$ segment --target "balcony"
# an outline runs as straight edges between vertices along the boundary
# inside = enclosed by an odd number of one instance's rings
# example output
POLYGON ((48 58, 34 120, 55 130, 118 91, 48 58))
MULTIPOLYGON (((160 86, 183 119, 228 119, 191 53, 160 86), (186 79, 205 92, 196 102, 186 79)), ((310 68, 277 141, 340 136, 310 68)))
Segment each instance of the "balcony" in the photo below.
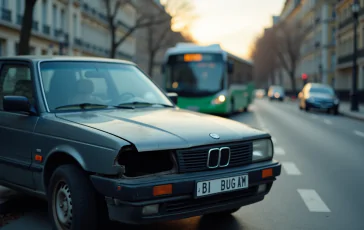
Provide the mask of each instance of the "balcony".
POLYGON ((63 32, 61 29, 54 29, 54 35, 55 37, 59 37, 62 36, 63 32))
POLYGON ((1 13, 1 17, 0 19, 8 22, 12 22, 11 21, 12 12, 10 10, 3 8, 2 7, 0 11, 1 13))
POLYGON ((75 38, 74 40, 74 44, 78 46, 82 46, 83 44, 82 40, 78 38, 75 38))
POLYGON ((47 35, 50 35, 50 26, 46 25, 43 25, 42 32, 47 35))
POLYGON ((339 24, 339 29, 341 29, 349 25, 354 21, 352 17, 348 17, 350 18, 347 18, 343 21, 340 23, 339 24))
MULTIPOLYGON (((347 55, 341 56, 338 57, 338 62, 336 63, 340 64, 343 64, 348 62, 352 62, 353 60, 353 55, 352 53, 347 55)), ((358 58, 360 58, 364 57, 364 49, 359 49, 357 55, 358 58)))

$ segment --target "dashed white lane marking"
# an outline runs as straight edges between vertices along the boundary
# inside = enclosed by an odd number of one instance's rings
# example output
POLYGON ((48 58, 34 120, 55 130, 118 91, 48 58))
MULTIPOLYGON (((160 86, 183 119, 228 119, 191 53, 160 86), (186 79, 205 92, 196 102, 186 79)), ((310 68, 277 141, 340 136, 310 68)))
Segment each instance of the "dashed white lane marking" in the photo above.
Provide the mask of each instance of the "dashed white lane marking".
POLYGON ((297 190, 310 212, 331 212, 330 210, 323 201, 320 197, 315 190, 309 189, 297 189, 297 190))
POLYGON ((332 121, 325 119, 324 118, 324 123, 330 125, 332 124, 332 121))
POLYGON ((274 155, 285 155, 286 154, 284 149, 279 147, 274 147, 274 155))
POLYGON ((259 114, 256 114, 256 117, 259 127, 261 127, 261 129, 265 129, 265 125, 261 118, 259 114))
POLYGON ((276 145, 277 141, 276 138, 272 137, 271 138, 271 139, 274 145, 275 143, 276 145))
POLYGON ((364 132, 363 132, 356 130, 355 129, 354 134, 355 134, 361 137, 364 137, 364 132))
POLYGON ((281 162, 282 165, 284 169, 288 175, 292 175, 297 176, 295 175, 300 175, 302 174, 297 167, 293 162, 281 162))

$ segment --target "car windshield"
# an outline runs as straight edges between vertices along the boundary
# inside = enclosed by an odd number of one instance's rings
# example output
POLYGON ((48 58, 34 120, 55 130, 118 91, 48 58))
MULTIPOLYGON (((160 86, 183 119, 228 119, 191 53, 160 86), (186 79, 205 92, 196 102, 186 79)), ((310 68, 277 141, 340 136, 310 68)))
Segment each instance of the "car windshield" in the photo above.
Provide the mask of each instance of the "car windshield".
POLYGON ((169 65, 167 71, 167 83, 166 87, 168 92, 175 92, 182 96, 198 96, 211 95, 216 93, 223 89, 224 84, 224 80, 223 71, 224 67, 223 62, 186 62, 182 63, 177 63, 169 65))
POLYGON ((133 107, 147 107, 155 105, 158 106, 173 106, 169 99, 165 96, 155 84, 136 67, 133 65, 118 63, 111 63, 88 61, 52 61, 48 62, 44 62, 40 64, 41 78, 48 106, 51 111, 65 109, 83 109, 87 108, 98 109, 104 109, 110 107, 115 107, 124 108, 128 105, 133 107))
POLYGON ((315 93, 328 94, 333 95, 334 93, 333 89, 328 87, 314 87, 316 88, 311 88, 310 91, 310 93, 315 93))

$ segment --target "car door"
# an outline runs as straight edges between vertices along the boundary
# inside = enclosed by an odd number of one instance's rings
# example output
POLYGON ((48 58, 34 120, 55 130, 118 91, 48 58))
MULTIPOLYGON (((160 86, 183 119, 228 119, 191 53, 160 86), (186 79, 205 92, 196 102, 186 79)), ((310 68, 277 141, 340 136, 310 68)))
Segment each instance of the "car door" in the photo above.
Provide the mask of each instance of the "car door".
POLYGON ((39 116, 36 116, 13 112, 4 111, 3 106, 3 96, 9 95, 26 96, 34 105, 33 89, 34 91, 33 81, 33 77, 31 73, 30 63, 24 62, 3 62, 0 67, 0 152, 0 167, 1 179, 7 182, 26 187, 33 188, 34 186, 32 178, 32 174, 29 170, 32 161, 31 156, 31 151, 33 132, 39 116))

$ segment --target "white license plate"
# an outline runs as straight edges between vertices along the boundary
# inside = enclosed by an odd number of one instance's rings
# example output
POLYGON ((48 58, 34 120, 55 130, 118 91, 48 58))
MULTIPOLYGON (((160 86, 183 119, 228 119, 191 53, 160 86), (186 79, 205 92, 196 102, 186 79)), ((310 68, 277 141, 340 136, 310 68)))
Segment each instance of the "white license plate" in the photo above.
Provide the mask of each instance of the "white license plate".
POLYGON ((197 182, 196 189, 196 197, 200 197, 215 194, 222 193, 230 191, 238 190, 248 188, 248 175, 241 175, 239 176, 229 177, 225 178, 217 179, 206 181, 197 182))

